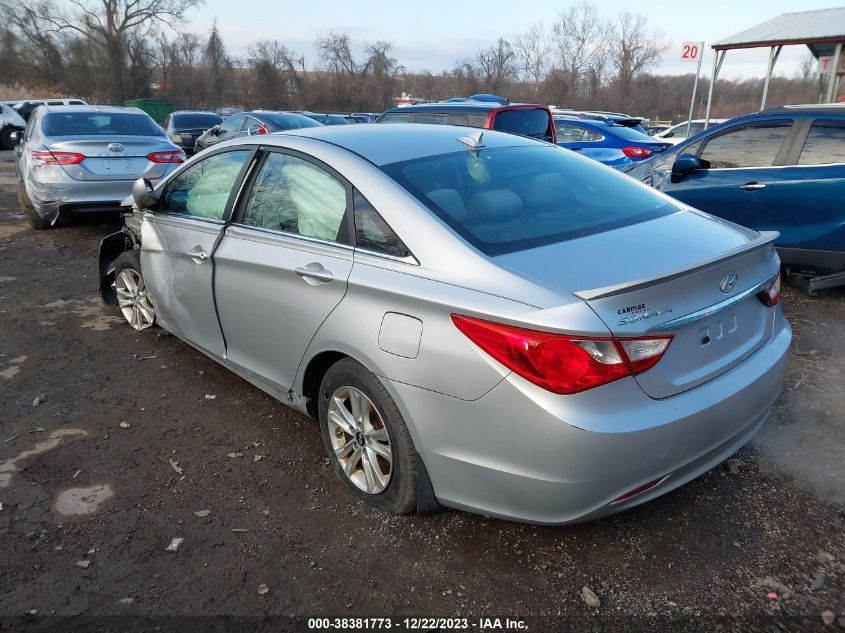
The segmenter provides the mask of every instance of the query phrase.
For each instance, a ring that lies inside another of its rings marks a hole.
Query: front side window
[[[377,252],[400,257],[406,257],[411,254],[408,249],[364,196],[356,190],[353,195],[354,218],[356,238],[356,246]]]
[[[559,147],[539,144],[528,146],[484,149],[476,153],[464,151],[384,165],[382,170],[413,195],[461,237],[487,255],[492,256],[518,251],[607,231],[676,212],[679,208],[655,192],[612,170],[608,170]]]
[[[763,124],[755,124],[727,131],[707,140],[699,157],[709,162],[712,169],[728,168],[768,167],[772,166],[791,128],[791,121],[774,121]]]
[[[245,208],[242,223],[249,226],[281,231],[324,240],[348,242],[348,234],[346,222],[347,195],[345,185],[320,167],[295,156],[275,152],[268,155],[257,176]]]
[[[806,139],[798,163],[800,165],[818,165],[840,163],[845,163],[845,121],[814,121]]]
[[[170,181],[166,187],[164,196],[157,210],[163,212],[215,220],[223,219],[230,194],[244,163],[251,152],[249,149],[216,154],[190,166]]]

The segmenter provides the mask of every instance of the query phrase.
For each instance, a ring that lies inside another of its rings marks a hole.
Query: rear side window
[[[413,122],[413,114],[409,113],[387,113],[380,118],[378,122],[381,123],[408,123]]]
[[[159,127],[148,115],[129,113],[77,112],[57,112],[48,114],[43,118],[42,129],[45,135],[50,137],[73,136],[112,136],[116,135],[133,136],[163,136],[164,132]]]
[[[231,151],[211,156],[191,165],[168,183],[162,202],[157,206],[157,211],[214,220],[222,220],[232,188],[250,151]]]
[[[591,142],[603,140],[603,136],[595,130],[578,125],[567,123],[562,123],[557,125],[558,142],[564,143],[581,142]]]
[[[817,165],[839,163],[845,163],[845,121],[814,121],[806,139],[799,158],[798,165]]]
[[[411,253],[390,227],[372,206],[367,199],[356,190],[353,196],[354,216],[356,243],[358,247],[398,257],[407,257]]]
[[[416,114],[414,121],[416,123],[445,125],[450,123],[450,119],[448,115],[442,114]]]
[[[653,191],[614,171],[604,169],[591,161],[557,147],[538,144],[531,146],[484,149],[477,153],[465,151],[386,165],[381,168],[470,244],[489,256],[494,256],[572,239],[637,223],[676,212],[678,208]]]
[[[772,166],[791,128],[791,121],[774,121],[763,124],[756,124],[728,130],[706,141],[699,158],[708,161],[712,169],[728,168],[767,167]]]
[[[497,112],[493,125],[493,129],[509,133],[540,139],[551,140],[550,120],[547,111],[540,109],[516,109],[514,110],[504,110]]]

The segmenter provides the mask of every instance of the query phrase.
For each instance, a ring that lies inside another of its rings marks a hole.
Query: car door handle
[[[766,188],[766,184],[755,182],[749,182],[740,186],[740,189],[747,191],[761,190]]]
[[[333,279],[333,274],[322,266],[319,262],[312,262],[303,267],[299,267],[294,270],[295,273],[306,281],[311,280],[312,279],[322,283],[330,283]]]
[[[207,261],[209,257],[207,252],[203,250],[200,246],[196,246],[186,253],[186,254],[197,262],[197,263],[201,263]]]

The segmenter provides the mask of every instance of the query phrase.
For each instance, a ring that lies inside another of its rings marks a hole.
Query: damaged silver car
[[[25,131],[16,133],[14,140],[20,205],[35,229],[42,229],[55,224],[62,216],[94,212],[121,212],[121,202],[131,193],[133,181],[142,176],[154,184],[169,174],[186,159],[185,153],[172,142],[150,116],[137,108],[83,105],[79,106],[40,106],[31,115]]]

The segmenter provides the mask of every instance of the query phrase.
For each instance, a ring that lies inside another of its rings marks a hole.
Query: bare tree
[[[285,108],[290,107],[291,100],[302,94],[303,80],[298,68],[304,67],[304,58],[286,47],[276,40],[259,40],[249,49],[249,61],[252,66],[254,77],[254,85],[253,94],[259,106],[274,108]]]
[[[223,105],[225,92],[232,74],[232,64],[227,53],[215,21],[213,25],[204,49],[203,58],[208,77],[208,96],[211,106],[217,106]]]
[[[60,5],[51,0],[45,0],[35,5],[23,4],[42,27],[41,32],[45,34],[60,32],[73,33],[97,49],[101,54],[109,73],[109,96],[116,103],[133,94],[130,71],[130,47],[136,47],[133,54],[137,53],[137,42],[150,34],[153,29],[160,26],[170,26],[183,18],[187,10],[198,5],[202,0],[68,0]],[[15,3],[14,10],[20,10],[22,3]],[[3,0],[5,7],[14,0]]]
[[[516,56],[510,43],[505,39],[500,37],[495,45],[485,49],[480,49],[476,54],[474,61],[480,71],[480,77],[485,88],[494,93],[501,91],[507,83],[512,82],[517,75]]]
[[[599,13],[595,5],[583,1],[560,13],[552,28],[552,48],[555,68],[560,71],[557,75],[564,82],[570,98],[583,97],[590,98],[595,95],[605,67],[608,48],[608,26]]]
[[[610,47],[610,61],[616,72],[616,80],[620,94],[623,99],[629,95],[633,78],[639,73],[655,65],[668,47],[668,43],[660,30],[650,30],[646,15],[622,12],[611,27]]]
[[[523,80],[534,85],[535,95],[548,69],[548,60],[551,44],[550,40],[542,22],[537,22],[532,25],[515,39],[513,48],[521,74]]]
[[[345,33],[330,33],[317,39],[315,45],[321,63],[331,72],[338,74],[346,74],[354,77],[358,72],[359,68],[353,57],[350,36]]]

